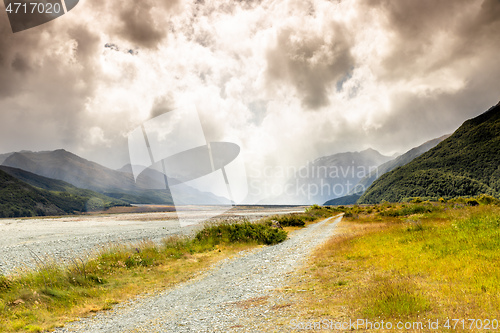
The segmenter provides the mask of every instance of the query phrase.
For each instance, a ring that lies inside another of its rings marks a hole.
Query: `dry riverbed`
[[[0,219],[0,273],[5,275],[27,266],[32,268],[35,263],[35,258],[39,257],[43,260],[50,259],[66,262],[72,258],[85,256],[93,251],[114,242],[125,243],[136,242],[145,239],[159,241],[166,236],[177,235],[187,235],[193,232],[199,226],[181,227],[177,221],[175,212],[150,212],[144,213],[86,215],[52,218]],[[255,220],[270,215],[294,212],[302,212],[305,207],[237,207],[220,216],[220,218],[237,220],[245,218],[249,220]],[[196,219],[209,211],[211,207],[196,207],[186,212]]]
[[[290,305],[287,296],[279,292],[289,281],[297,269],[301,268],[312,251],[335,234],[337,224],[342,220],[340,215],[310,225],[303,229],[295,231],[291,237],[282,243],[272,246],[261,247],[231,259],[225,259],[197,278],[167,290],[137,298],[116,306],[112,309],[67,325],[56,332],[233,332],[257,332],[282,331],[288,327],[275,326],[277,322],[275,316],[275,310]]]

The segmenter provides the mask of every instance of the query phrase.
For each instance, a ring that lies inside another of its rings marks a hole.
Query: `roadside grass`
[[[454,202],[437,204],[431,203],[384,204],[376,206],[355,207],[343,208],[352,214],[341,222],[340,234],[315,251],[303,274],[299,274],[296,283],[290,291],[304,310],[294,309],[295,315],[305,320],[326,318],[336,320],[355,320],[359,318],[397,322],[440,320],[440,331],[448,331],[443,325],[447,319],[466,319],[466,331],[470,331],[467,319],[482,319],[482,326],[488,319],[492,330],[492,320],[500,318],[500,230],[500,207],[486,204],[474,205],[464,205]]]
[[[0,276],[0,332],[39,332],[60,326],[67,322],[98,311],[111,309],[112,305],[141,294],[165,289],[195,276],[215,262],[236,254],[241,251],[265,244],[274,244],[284,241],[287,237],[287,232],[273,227],[271,222],[264,221],[253,223],[245,222],[232,224],[226,223],[215,225],[209,225],[197,232],[194,237],[171,237],[163,240],[162,244],[146,241],[131,245],[111,245],[102,249],[94,256],[84,259],[74,259],[70,265],[65,266],[45,258],[40,258],[33,254],[38,266],[36,270],[26,270],[11,276]]]
[[[320,219],[322,219],[331,216],[336,212],[328,207],[321,206],[317,205],[312,206],[307,208],[304,213],[294,213],[283,215],[277,215],[269,217],[265,219],[266,222],[270,222],[274,221],[279,223],[283,227],[297,227],[301,228]]]

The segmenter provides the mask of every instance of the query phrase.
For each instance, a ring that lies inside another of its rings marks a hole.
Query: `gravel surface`
[[[159,242],[164,237],[176,234],[191,234],[196,227],[181,227],[179,223],[175,212],[160,212],[158,213],[138,213],[99,215],[87,215],[53,218],[7,219],[0,219],[0,274],[9,274],[20,268],[35,266],[35,258],[39,257],[43,260],[54,259],[60,262],[68,262],[71,258],[87,256],[90,250],[94,250],[114,242],[127,243],[148,239]],[[302,207],[250,208],[242,208],[238,207],[223,214],[220,218],[256,220],[265,216],[292,212],[303,211]],[[195,219],[203,217],[205,213],[210,211],[210,206],[188,212]]]
[[[227,259],[216,265],[206,273],[195,279],[163,292],[138,298],[116,306],[112,310],[68,324],[63,328],[59,328],[55,332],[237,332],[260,332],[287,330],[283,327],[279,329],[273,326],[272,317],[273,308],[286,301],[286,297],[275,291],[285,286],[290,276],[302,265],[311,251],[334,234],[336,225],[340,222],[341,217],[333,217],[295,232],[292,237],[280,244],[256,249],[234,259]]]

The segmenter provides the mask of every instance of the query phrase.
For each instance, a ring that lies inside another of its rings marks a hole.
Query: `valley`
[[[83,257],[95,250],[113,243],[128,243],[137,242],[146,239],[158,242],[166,237],[176,235],[190,235],[201,226],[197,225],[189,227],[181,227],[178,222],[176,212],[147,212],[143,213],[101,214],[39,218],[11,219],[0,219],[0,275],[11,273],[25,266],[34,267],[36,256],[48,259],[65,262],[78,257]],[[236,207],[217,218],[226,220],[239,221],[245,219],[253,221],[266,216],[303,211],[305,207],[255,207]],[[198,220],[210,212],[212,207],[208,206],[189,207],[184,207],[183,213],[194,220]],[[153,207],[159,211],[158,206]],[[144,210],[146,206],[140,206]]]

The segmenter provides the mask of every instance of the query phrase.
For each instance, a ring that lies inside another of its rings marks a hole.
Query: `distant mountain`
[[[7,153],[5,154],[0,154],[0,164],[1,164],[11,155],[13,154],[11,153]]]
[[[419,156],[428,151],[436,146],[441,142],[451,136],[448,134],[432,140],[428,141],[421,145],[417,147],[413,148],[404,154],[399,156],[394,159],[387,162],[381,165],[375,170],[361,180],[351,192],[350,194],[361,194],[365,192],[377,178],[384,174],[393,170],[396,168],[407,164]]]
[[[219,205],[223,204],[226,205],[231,204],[230,200],[226,198],[214,195],[213,193],[200,191],[184,184],[180,184],[179,180],[172,178],[168,178],[167,182],[169,186],[178,185],[177,195],[178,195],[176,204],[189,204],[212,205]],[[137,183],[146,188],[165,191],[165,175],[161,172],[153,168],[157,165],[154,165],[153,167],[145,169],[137,178]],[[117,170],[131,176],[132,176],[132,165],[128,164]]]
[[[67,151],[60,149],[61,150],[38,152],[19,152],[11,154],[4,162],[3,165],[24,170],[38,175],[53,179],[64,181],[82,189],[86,189],[101,193],[107,196],[124,201],[128,203],[147,204],[172,204],[172,200],[169,192],[163,185],[163,189],[157,187],[152,189],[145,184],[136,183],[132,175],[113,170],[100,165],[94,162],[89,161]]]
[[[35,174],[54,179],[62,180],[80,188],[101,192],[117,190],[136,190],[135,182],[131,176],[104,167],[94,162],[89,161],[67,151],[60,149],[61,150],[38,152],[19,152],[11,154],[4,162],[3,165],[28,171]]]
[[[86,205],[88,198],[82,197],[68,193],[60,193],[47,191],[42,189],[38,189],[11,176],[0,169],[0,218],[9,217],[42,216],[51,215],[62,215],[82,212],[86,210]]]
[[[361,194],[351,194],[345,196],[334,199],[332,199],[324,203],[323,205],[328,206],[348,205],[354,205],[358,201],[361,196]]]
[[[434,147],[442,141],[449,137],[451,135],[444,135],[442,137],[428,141],[421,145],[410,150],[404,154],[399,156],[381,165],[360,180],[358,184],[352,189],[348,195],[325,202],[324,205],[354,205],[361,196],[371,185],[377,178],[386,173],[391,171],[396,168],[405,165],[411,161]]]
[[[27,171],[37,175],[66,182],[78,188],[90,190],[131,204],[163,204],[172,205],[173,201],[169,189],[165,184],[165,179],[162,173],[152,169],[147,169],[135,180],[132,174],[125,169],[121,171],[110,169],[91,161],[87,160],[67,151],[61,149],[56,151],[30,152],[26,151],[13,153],[5,159],[2,165]],[[195,204],[215,204],[228,203],[227,199],[218,197],[210,193],[203,193],[187,186],[184,186],[180,200],[185,199],[188,203],[194,196],[199,201]]]
[[[385,174],[375,181],[359,199],[358,203],[377,203],[383,200],[391,202],[402,201],[411,197],[428,197],[437,198],[441,197],[472,196],[483,193],[499,196],[500,192],[500,103],[481,115],[466,122],[448,138],[432,149],[405,165]]]
[[[128,205],[126,202],[113,198],[104,195],[87,189],[80,189],[66,182],[37,175],[21,169],[18,169],[5,166],[0,166],[0,170],[5,172],[11,176],[36,188],[54,192],[65,192],[78,197],[86,198],[87,202],[91,199],[98,199],[102,204],[102,209],[116,206],[124,206]]]
[[[319,158],[298,170],[289,180],[286,184],[284,193],[280,197],[267,200],[268,203],[279,204],[322,204],[329,199],[341,197],[347,195],[359,181],[380,165],[390,160],[392,157],[385,156],[373,149],[368,149],[360,152],[345,152]]]

